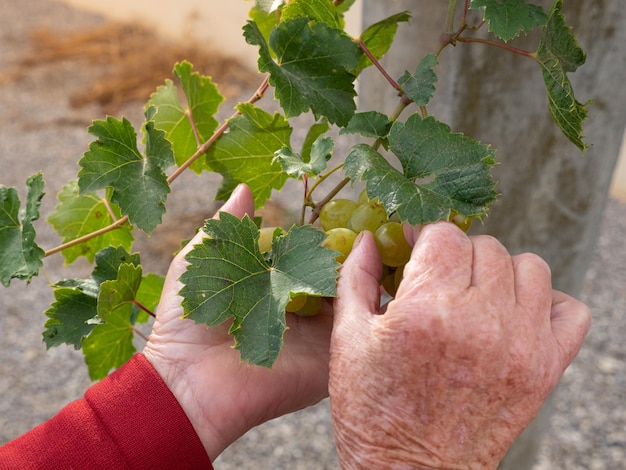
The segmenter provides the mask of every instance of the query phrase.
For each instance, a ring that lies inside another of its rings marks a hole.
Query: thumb
[[[562,292],[553,290],[551,320],[552,332],[559,348],[559,357],[563,371],[568,367],[579,351],[585,336],[590,329],[591,317],[589,309],[586,305]]]
[[[352,251],[343,264],[337,286],[337,296],[334,307],[333,340],[345,338],[356,339],[365,332],[367,328],[364,324],[368,322],[371,316],[380,312],[380,286],[379,281],[382,274],[382,266],[373,235],[369,232],[365,231],[358,236]]]

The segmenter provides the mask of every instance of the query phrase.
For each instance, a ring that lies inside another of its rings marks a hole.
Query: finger
[[[552,299],[551,318],[552,331],[559,348],[559,353],[563,372],[578,354],[584,339],[590,328],[591,322],[591,317],[589,309],[585,304],[560,291],[553,291]]]
[[[422,227],[416,239],[410,259],[404,269],[403,280],[399,287],[396,299],[406,295],[412,296],[417,292],[426,288],[432,290],[449,289],[453,290],[466,289],[471,284],[473,251],[472,243],[465,233],[453,224],[448,222],[439,222]]]
[[[473,248],[473,261],[472,284],[487,293],[497,292],[501,292],[508,297],[514,298],[515,292],[512,258],[504,246],[494,237],[484,235],[482,236],[471,237]]]
[[[548,318],[547,314],[550,310],[552,299],[551,270],[547,263],[540,257],[531,253],[524,253],[513,257],[512,259],[514,274],[515,297],[517,304],[524,308],[525,311],[536,314],[536,320],[540,323],[546,322]]]
[[[359,234],[351,253],[343,264],[337,286],[337,297],[335,301],[334,316],[333,337],[357,334],[361,334],[367,329],[363,327],[363,323],[368,322],[371,316],[379,312],[380,302],[379,280],[382,274],[382,266],[374,238],[371,233],[366,231]]]

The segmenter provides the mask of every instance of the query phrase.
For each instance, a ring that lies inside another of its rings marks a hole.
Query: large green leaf
[[[286,235],[274,238],[271,259],[267,261],[258,249],[259,231],[253,221],[246,216],[241,220],[227,213],[220,213],[220,219],[211,219],[206,222],[204,229],[210,236],[194,247],[186,258],[191,264],[180,278],[184,285],[179,294],[183,297],[184,315],[199,323],[214,327],[232,317],[233,321],[230,331],[235,340],[235,347],[240,350],[242,360],[258,365],[271,367],[283,346],[283,336],[286,328],[285,309],[291,294],[308,294],[318,296],[334,296],[338,265],[334,258],[336,253],[320,245],[326,234],[311,226],[292,227]]]
[[[571,32],[571,28],[565,25],[565,20],[560,11],[562,7],[562,0],[555,0],[548,14],[548,19],[537,53],[537,60],[541,66],[548,99],[548,105],[552,116],[555,122],[569,140],[577,146],[582,152],[588,147],[583,141],[582,124],[587,115],[587,107],[576,100],[572,86],[567,74],[574,71],[585,62],[586,56]]]
[[[172,148],[177,165],[181,165],[189,159],[196,151],[199,145],[209,139],[218,126],[218,122],[214,117],[223,99],[210,77],[202,76],[196,72],[192,72],[192,65],[188,62],[184,61],[175,65],[174,72],[179,81],[185,100],[181,102],[180,91],[171,80],[166,80],[164,85],[159,87],[147,103],[147,107],[154,106],[156,112],[153,118],[156,128],[165,131],[167,138],[172,144]],[[198,173],[205,169],[204,159],[199,158],[189,167]]]
[[[410,19],[410,14],[407,10],[393,15],[370,26],[362,33],[360,38],[374,58],[378,60],[382,58],[387,52],[392,44],[400,22],[408,22]],[[372,65],[372,61],[365,55],[361,55],[355,74],[357,75],[365,68]]]
[[[489,30],[502,40],[507,41],[516,37],[522,32],[527,32],[536,27],[545,25],[547,17],[542,7],[537,5],[530,4],[523,0],[471,0],[470,7],[474,9],[484,8],[484,19],[489,22]]]
[[[119,206],[109,202],[95,193],[80,195],[77,180],[72,180],[61,189],[57,196],[59,203],[49,217],[48,221],[62,238],[64,243],[74,240],[108,226],[121,217]],[[67,248],[62,251],[66,264],[70,264],[82,255],[91,263],[94,259],[96,253],[108,246],[121,246],[130,251],[133,242],[132,229],[129,225],[124,225],[115,230],[109,231],[98,236],[85,241],[80,244]]]
[[[371,147],[363,144],[354,147],[346,159],[344,170],[353,181],[366,180],[367,192],[370,198],[378,197],[389,213],[397,212],[401,219],[413,224],[422,224],[448,218],[452,209],[466,216],[478,217],[485,214],[489,205],[496,200],[495,184],[490,173],[494,160],[494,154],[489,147],[458,133],[452,133],[448,126],[430,117],[424,119],[418,114],[413,114],[405,123],[397,122],[392,126],[389,136],[390,148],[400,161],[402,171],[398,171],[381,155]]]
[[[44,183],[42,174],[38,173],[28,178],[26,182],[28,191],[25,210],[20,211],[20,202],[16,188],[0,185],[0,280],[6,288],[10,285],[11,279],[15,278],[29,282],[39,272],[39,268],[43,265],[42,259],[46,254],[35,242],[36,232],[32,223],[40,217],[39,209],[44,193]]]
[[[324,23],[311,22],[305,17],[299,17],[279,23],[270,35],[269,47],[258,27],[252,20],[244,28],[244,36],[249,44],[259,46],[259,55],[258,66],[260,71],[270,73],[270,82],[275,88],[275,94],[288,118],[311,110],[316,117],[325,116],[331,122],[342,126],[346,125],[356,108],[354,100],[356,94],[353,83],[355,76],[349,71],[355,68],[362,53],[357,45],[341,31],[330,27]],[[275,52],[276,60],[271,57],[270,48]]]
[[[99,189],[112,188],[112,201],[119,204],[122,213],[128,215],[131,222],[149,234],[160,223],[165,210],[165,203],[170,190],[164,170],[175,163],[171,146],[163,131],[156,129],[153,121],[147,121],[145,125],[146,151],[145,158],[138,149],[136,133],[132,125],[127,119],[119,120],[110,116],[105,120],[94,121],[88,132],[97,138],[79,162],[82,168],[78,173],[80,194],[88,194]],[[146,114],[152,114],[152,107]]]
[[[281,189],[287,178],[278,162],[274,162],[274,153],[279,149],[285,146],[289,146],[289,140],[292,130],[288,122],[279,114],[272,115],[248,103],[241,103],[237,108],[242,114],[229,121],[229,131],[221,136],[210,148],[207,154],[207,164],[212,170],[221,174],[224,178],[224,182],[218,195],[220,199],[228,197],[230,191],[237,183],[246,182],[254,194],[256,208],[262,206],[266,200],[270,198],[272,189]]]

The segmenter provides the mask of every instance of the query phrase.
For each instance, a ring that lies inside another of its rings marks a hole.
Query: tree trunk
[[[620,0],[593,2],[565,2],[562,12],[581,46],[587,53],[587,63],[570,76],[577,99],[583,103],[591,99],[590,117],[584,124],[585,141],[593,146],[583,154],[561,134],[549,114],[541,72],[535,61],[487,45],[459,43],[455,48],[449,47],[441,54],[436,95],[428,111],[457,131],[494,146],[499,164],[493,171],[501,198],[491,209],[483,225],[475,223],[471,233],[489,233],[502,241],[511,253],[534,252],[546,259],[552,268],[554,287],[575,296],[579,294],[595,243],[626,121],[626,89],[623,84],[626,49],[620,46],[626,39],[626,14]],[[364,27],[399,11],[410,10],[413,17],[410,26],[401,25],[391,50],[381,62],[392,77],[397,78],[406,70],[413,71],[423,56],[438,49],[439,38],[445,27],[446,3],[440,0],[364,0]],[[548,427],[551,406],[549,400],[537,418],[516,442],[500,467],[510,469],[529,469],[533,464],[542,434]],[[397,103],[397,95],[379,74],[371,67],[360,81],[359,106],[360,111],[374,109],[389,113]],[[535,51],[539,36],[532,34],[512,42],[515,47]],[[481,18],[480,12],[473,12],[468,22],[477,24]],[[488,34],[485,26],[479,32],[484,37]],[[546,11],[552,2],[542,1]]]

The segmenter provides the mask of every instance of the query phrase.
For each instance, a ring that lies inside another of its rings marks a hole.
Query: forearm
[[[120,369],[87,390],[83,399],[70,403],[54,417],[22,436],[0,448],[0,469],[78,468],[142,468],[161,469],[184,468],[212,468],[203,446],[183,410],[157,373],[143,355],[138,354]]]

